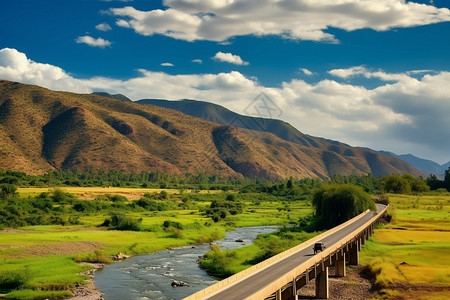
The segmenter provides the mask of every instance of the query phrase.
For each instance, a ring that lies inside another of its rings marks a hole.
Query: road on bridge
[[[310,259],[314,254],[312,246],[301,250],[283,259],[236,283],[225,288],[210,296],[205,298],[211,300],[221,300],[225,299],[230,300],[234,299],[239,300],[245,299],[257,291],[262,287],[269,285],[281,276],[287,273],[293,269],[298,265]],[[330,247],[367,222],[374,216],[374,212],[370,211],[359,219],[336,232],[328,236],[322,240],[327,248]],[[377,203],[377,212],[381,211],[385,206]]]

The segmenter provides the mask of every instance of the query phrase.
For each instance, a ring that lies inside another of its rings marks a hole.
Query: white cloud
[[[300,70],[304,75],[311,76],[315,74],[309,70],[305,68],[299,68],[299,72]]]
[[[0,50],[0,79],[15,81],[30,84],[34,84],[46,87],[53,90],[69,91],[73,92],[84,93],[90,92],[92,90],[85,85],[83,81],[73,78],[60,68],[52,65],[35,62],[27,58],[25,54],[18,51],[15,49],[5,48]]]
[[[116,25],[117,25],[121,27],[127,28],[131,28],[131,26],[126,20],[120,19],[116,21]]]
[[[172,67],[174,66],[174,64],[167,62],[163,63],[161,63],[161,66]]]
[[[214,57],[211,58],[214,59],[214,60],[222,62],[226,62],[237,65],[249,65],[249,63],[245,61],[242,60],[240,56],[229,53],[217,52]]]
[[[200,64],[201,64],[204,62],[200,59],[193,59],[192,62]]]
[[[379,70],[374,72],[365,67],[360,67],[329,71],[351,80],[350,74],[385,78],[389,81],[373,89],[351,84],[349,80],[343,83],[332,80],[323,80],[313,84],[297,79],[282,83],[280,87],[265,87],[259,84],[257,79],[247,77],[236,71],[227,73],[174,75],[146,70],[139,70],[140,76],[126,80],[98,77],[87,79],[78,79],[71,76],[59,67],[35,62],[27,58],[25,54],[13,49],[0,49],[0,79],[15,81],[43,86],[51,89],[87,93],[100,90],[114,94],[121,93],[135,100],[146,98],[180,99],[187,98],[213,102],[242,113],[260,92],[264,92],[283,112],[280,118],[290,123],[304,133],[334,139],[357,146],[362,146],[393,151],[399,153],[410,153],[444,162],[450,160],[448,149],[450,149],[450,100],[450,72],[437,72],[417,78],[408,77],[407,73],[391,74]]]
[[[106,31],[104,32],[112,30],[111,26],[107,23],[101,23],[97,25],[96,24],[95,28],[100,31]]]
[[[206,40],[222,42],[234,36],[253,35],[259,36],[268,35],[278,35],[286,38],[295,39],[331,42],[336,42],[335,36],[325,31],[331,27],[351,31],[359,29],[368,28],[379,31],[389,30],[393,28],[411,27],[441,22],[450,21],[450,10],[429,5],[403,0],[323,0],[319,1],[311,0],[286,0],[282,1],[266,0],[257,1],[237,0],[164,0],[165,10],[140,11],[132,7],[112,8],[111,11],[114,15],[122,17],[118,25],[133,28],[137,33],[148,36],[158,34],[189,41],[200,40]]]
[[[378,71],[372,71],[363,66],[358,66],[345,69],[336,69],[328,71],[328,73],[334,76],[339,77],[345,79],[349,79],[358,75],[360,75],[366,78],[376,78],[382,81],[409,81],[416,80],[408,75],[411,75],[423,73],[428,73],[424,70],[420,71],[408,71],[404,73],[386,73],[380,70]]]
[[[365,67],[361,66],[355,66],[357,67],[353,67],[345,69],[335,69],[328,71],[328,73],[334,76],[339,77],[345,79],[356,76],[357,75],[362,75],[368,72],[368,71]]]
[[[77,44],[78,43],[83,43],[88,45],[92,47],[96,47],[103,48],[107,47],[111,45],[111,42],[103,39],[102,38],[98,38],[96,39],[90,36],[81,36],[76,39]]]

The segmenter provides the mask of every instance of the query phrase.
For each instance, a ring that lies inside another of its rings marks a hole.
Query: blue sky
[[[448,1],[360,0],[220,0],[108,1],[94,0],[52,1],[15,0],[3,1],[0,13],[0,79],[4,79],[40,85],[51,89],[87,93],[94,91],[121,93],[135,100],[146,98],[180,99],[189,98],[214,102],[241,113],[263,91],[283,112],[279,118],[289,122],[304,133],[380,150],[412,154],[444,163],[450,160],[450,86],[450,14]]]

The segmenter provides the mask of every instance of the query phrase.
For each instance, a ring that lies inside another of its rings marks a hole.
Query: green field
[[[394,216],[390,223],[375,231],[375,235],[363,248],[361,255],[361,263],[368,265],[370,269],[376,276],[376,284],[381,288],[380,292],[376,297],[383,299],[448,299],[450,295],[450,194],[436,194],[434,195],[389,195],[391,206],[390,213]]]
[[[109,230],[105,227],[98,227],[110,214],[112,208],[95,212],[88,211],[76,213],[80,224],[27,226],[0,231],[0,282],[9,283],[0,285],[0,297],[15,299],[37,299],[69,297],[76,284],[82,283],[88,277],[78,274],[92,267],[77,262],[81,261],[109,263],[112,256],[120,252],[130,255],[149,253],[173,247],[209,242],[224,237],[225,231],[235,227],[265,225],[285,225],[297,221],[301,217],[311,214],[312,208],[308,200],[287,201],[283,198],[265,194],[240,194],[236,196],[244,205],[244,210],[241,214],[229,215],[223,220],[216,223],[204,213],[214,199],[224,199],[229,193],[222,191],[209,191],[166,190],[169,199],[155,201],[168,204],[171,209],[161,211],[137,210],[125,211],[127,217],[140,220],[141,231],[127,231]],[[129,199],[120,205],[126,205],[146,194],[159,195],[162,189],[100,188],[60,188],[63,192],[72,194],[78,199],[82,198],[90,202],[104,194],[125,196]],[[17,191],[22,199],[39,196],[42,192],[51,194],[53,190],[45,188],[22,188]],[[162,227],[165,221],[179,223],[182,229]],[[69,207],[73,204],[53,204]],[[191,200],[183,202],[186,197]]]

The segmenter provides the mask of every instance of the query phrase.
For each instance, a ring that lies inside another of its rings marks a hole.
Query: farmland
[[[372,273],[376,275],[375,285],[381,289],[377,296],[381,299],[391,299],[397,297],[401,299],[446,299],[450,293],[450,194],[421,195],[389,195],[392,208],[390,212],[393,217],[390,223],[376,230],[374,236],[363,248],[361,255],[361,263],[368,265]]]

